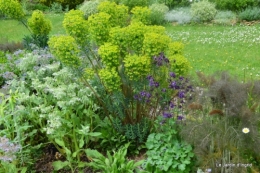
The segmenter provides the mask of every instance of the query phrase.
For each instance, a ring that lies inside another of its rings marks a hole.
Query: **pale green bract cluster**
[[[118,74],[118,73],[115,68],[110,69],[104,68],[99,71],[99,75],[104,84],[104,85],[108,92],[117,91],[119,90],[121,84],[119,75]]]
[[[0,11],[4,14],[11,18],[18,19],[22,19],[25,15],[24,11],[23,11],[22,7],[18,1],[14,0],[0,0]]]
[[[45,18],[43,12],[39,10],[35,10],[32,15],[32,17],[28,19],[28,25],[31,30],[32,31],[34,35],[48,35],[52,28],[51,23],[51,21]]]

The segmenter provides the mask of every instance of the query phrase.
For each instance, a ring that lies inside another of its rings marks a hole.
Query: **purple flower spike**
[[[177,85],[178,84],[174,81],[170,83],[169,87],[173,89],[176,89]]]
[[[176,77],[175,73],[171,72],[170,73],[170,77],[176,78],[174,77]]]
[[[170,104],[170,108],[174,108],[175,106],[173,102],[171,100]]]
[[[185,97],[185,93],[183,91],[179,91],[178,95],[180,99],[181,98],[184,98]]]
[[[172,118],[172,114],[167,112],[163,112],[163,117],[166,118]]]
[[[180,121],[184,119],[185,118],[181,115],[178,115],[177,118],[177,120],[181,120]]]

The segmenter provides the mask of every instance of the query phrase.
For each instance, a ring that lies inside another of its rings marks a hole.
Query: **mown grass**
[[[186,57],[190,61],[192,68],[191,75],[194,75],[196,71],[201,71],[208,75],[212,74],[218,71],[228,71],[232,74],[237,76],[240,80],[256,79],[260,79],[260,25],[250,26],[241,26],[243,25],[232,26],[196,25],[176,26],[166,25],[167,30],[173,39],[177,41],[181,41],[185,44],[185,48],[184,53]]]
[[[29,35],[30,33],[22,23],[16,20],[8,19],[4,20],[0,20],[0,42],[6,41],[13,42],[11,41],[17,42],[21,42],[25,35]],[[52,24],[53,27],[51,32],[50,35],[57,34],[64,34],[65,32],[64,28],[62,27],[62,23],[64,16],[64,14],[46,14],[46,17],[51,20]]]

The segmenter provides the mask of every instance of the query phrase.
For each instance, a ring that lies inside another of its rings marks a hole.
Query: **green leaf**
[[[56,143],[62,147],[65,147],[65,143],[61,140],[56,138],[55,141]]]
[[[103,134],[99,132],[91,132],[89,133],[88,134],[88,135],[94,137],[101,136]]]
[[[84,144],[84,140],[82,136],[79,142],[79,148],[82,148]]]
[[[186,165],[185,164],[181,164],[177,166],[179,167],[178,168],[183,171],[185,170]]]
[[[52,163],[54,170],[59,170],[67,166],[69,166],[69,162],[67,161],[64,162],[60,161],[56,161]]]

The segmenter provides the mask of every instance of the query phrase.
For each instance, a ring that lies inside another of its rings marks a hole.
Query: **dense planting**
[[[259,109],[260,89],[258,62],[256,58],[252,62],[252,56],[257,58],[259,51],[259,25],[245,26],[245,20],[257,20],[257,7],[248,7],[248,5],[258,5],[249,1],[236,2],[236,8],[241,10],[238,14],[231,11],[220,11],[219,4],[226,5],[220,1],[155,1],[117,0],[113,1],[97,0],[84,2],[78,9],[67,10],[78,5],[81,1],[68,2],[64,0],[40,1],[46,5],[37,2],[24,0],[21,4],[14,0],[0,1],[0,16],[4,19],[15,19],[23,24],[30,34],[23,39],[23,45],[2,41],[0,55],[0,172],[20,173],[31,172],[107,172],[111,173],[134,172],[151,173],[184,172],[260,172],[259,152],[260,136],[259,127]],[[239,76],[234,77],[227,72],[221,72],[226,69]],[[48,16],[51,20],[46,19],[46,11],[52,12]],[[185,6],[187,7],[170,10],[169,8]],[[63,26],[64,30],[56,30],[58,26]],[[173,22],[162,27],[163,22]],[[192,25],[175,26],[188,23]],[[60,20],[53,23],[55,17]],[[60,14],[64,9],[66,14]],[[44,13],[38,9],[45,9]],[[240,52],[247,52],[246,56]],[[241,22],[239,27],[236,22]]]

